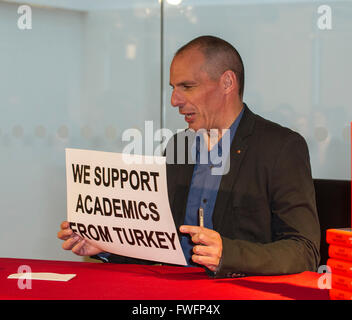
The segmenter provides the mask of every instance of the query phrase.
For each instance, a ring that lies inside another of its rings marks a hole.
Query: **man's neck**
[[[242,101],[239,101],[239,102],[235,104],[230,108],[226,109],[230,112],[225,113],[227,114],[222,115],[222,119],[224,119],[224,120],[219,127],[215,129],[211,129],[203,132],[204,140],[204,141],[208,141],[208,151],[209,151],[220,141],[222,137],[231,126],[237,118],[243,109],[244,106]]]

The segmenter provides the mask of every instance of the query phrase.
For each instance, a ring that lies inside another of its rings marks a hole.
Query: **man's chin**
[[[195,124],[189,124],[188,127],[188,129],[190,129],[196,132],[199,130],[205,130],[207,129],[203,129],[205,128]]]
[[[188,129],[196,132],[198,129],[197,127],[190,125],[189,124]]]
[[[198,131],[200,129],[199,124],[198,126],[195,122],[192,122],[188,123],[188,129],[193,129],[191,130]]]

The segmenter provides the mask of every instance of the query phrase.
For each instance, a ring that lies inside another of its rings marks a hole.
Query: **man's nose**
[[[172,106],[177,107],[183,106],[184,104],[184,99],[182,95],[178,91],[174,89],[171,96],[171,102]]]

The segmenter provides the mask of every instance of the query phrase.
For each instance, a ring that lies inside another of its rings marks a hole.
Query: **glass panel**
[[[170,104],[169,66],[175,51],[182,45],[197,36],[207,34],[217,35],[232,43],[239,51],[244,61],[246,73],[244,100],[254,112],[299,132],[306,138],[310,151],[313,174],[314,178],[350,179],[350,145],[349,124],[352,119],[352,107],[347,98],[351,84],[349,77],[352,72],[352,41],[352,1],[322,1],[254,0],[164,0],[164,19],[160,18],[160,0],[28,0],[32,15],[31,21],[24,19],[24,11],[18,12],[23,3],[15,0],[0,1],[0,105],[1,199],[3,223],[0,228],[0,256],[46,259],[82,260],[69,252],[63,251],[56,235],[60,222],[66,217],[65,147],[121,152],[125,144],[121,138],[125,129],[136,128],[143,132],[146,120],[152,120],[154,132],[162,126],[175,130],[186,127],[184,120]],[[161,50],[163,54],[163,106],[160,114]],[[30,21],[33,28],[24,29]],[[160,48],[161,35],[165,45]]]
[[[164,31],[165,45],[165,81],[165,126],[174,129],[187,127],[176,108],[170,107],[171,89],[168,85],[169,79],[169,65],[176,50],[191,39],[201,35],[213,35],[221,37],[234,45],[241,55],[245,66],[245,89],[244,100],[253,112],[297,131],[305,137],[309,147],[314,178],[343,179],[351,179],[350,143],[349,126],[352,119],[352,106],[349,98],[351,85],[352,62],[350,58],[352,54],[352,1],[325,1],[325,6],[319,1],[273,1],[223,0],[219,1],[197,0],[182,0],[179,5],[172,5],[170,0],[165,3],[165,27]]]
[[[58,1],[30,1],[32,29],[19,29],[30,22],[21,18],[27,11],[17,12],[22,3],[0,1],[0,102],[1,198],[2,220],[0,232],[0,256],[28,258],[75,260],[81,259],[61,249],[61,242],[56,237],[59,226],[66,216],[65,148],[69,147],[121,152],[123,147],[121,136],[126,128],[137,128],[144,131],[144,120],[154,120],[155,131],[160,125],[160,6],[157,1],[149,0],[142,3],[138,1]]]

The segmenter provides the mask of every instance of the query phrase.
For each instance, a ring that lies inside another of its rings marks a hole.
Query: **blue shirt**
[[[192,147],[192,157],[195,164],[189,193],[188,195],[184,225],[199,225],[198,216],[198,211],[201,206],[204,211],[204,227],[211,229],[213,228],[212,217],[218,190],[222,177],[222,173],[226,174],[227,166],[229,163],[227,157],[230,151],[230,147],[241,119],[244,111],[244,108],[223,136],[221,140],[209,151],[206,145],[202,134],[198,134]],[[188,266],[198,266],[191,259],[193,247],[194,245],[189,236],[186,234],[181,236],[181,244]],[[105,252],[96,255],[108,263],[110,254]],[[225,159],[225,163],[220,162],[220,160]]]
[[[204,227],[213,229],[212,217],[218,191],[223,173],[227,173],[227,166],[229,166],[228,155],[229,157],[230,147],[243,114],[243,109],[230,127],[215,146],[209,152],[202,134],[198,134],[192,147],[192,156],[195,163],[191,184],[188,196],[185,216],[184,225],[199,225],[199,219],[198,212],[200,207],[203,207],[204,217]],[[193,266],[197,265],[191,259],[194,244],[188,234],[181,235],[181,244],[188,266]],[[225,160],[226,164],[218,160]]]

